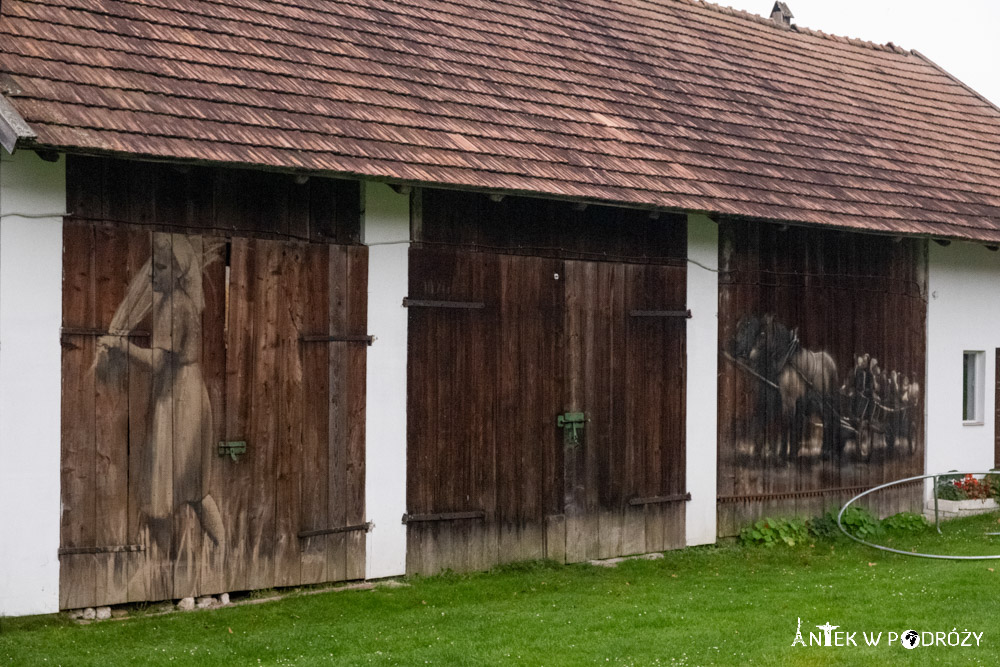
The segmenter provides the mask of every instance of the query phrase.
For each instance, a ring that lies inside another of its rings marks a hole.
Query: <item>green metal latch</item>
[[[230,456],[234,462],[238,460],[238,456],[246,453],[247,445],[246,441],[220,441],[218,444],[218,456]]]
[[[584,427],[586,420],[585,413],[581,412],[568,412],[557,416],[557,426],[564,429],[564,444],[576,446],[580,444],[580,432]]]

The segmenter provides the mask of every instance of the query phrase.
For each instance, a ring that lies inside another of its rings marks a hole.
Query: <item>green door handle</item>
[[[246,453],[247,447],[246,441],[220,441],[218,444],[218,456],[230,456],[234,462],[238,461],[238,456]]]
[[[584,412],[567,412],[557,416],[557,427],[564,429],[564,443],[573,446],[578,446],[580,443],[580,433],[583,429],[586,422],[586,417]]]

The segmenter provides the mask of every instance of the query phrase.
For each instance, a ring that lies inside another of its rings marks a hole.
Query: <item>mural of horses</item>
[[[731,338],[728,352],[736,361],[762,380],[759,414],[764,418],[780,411],[780,430],[776,453],[780,458],[791,461],[798,457],[801,444],[808,437],[810,417],[819,417],[822,427],[822,453],[823,458],[840,457],[843,448],[840,420],[835,401],[839,387],[836,363],[828,352],[807,350],[801,346],[795,329],[790,329],[770,315],[744,317],[738,324],[735,335]],[[765,425],[761,430],[766,440],[769,429]],[[758,457],[764,454],[764,449],[758,449]]]

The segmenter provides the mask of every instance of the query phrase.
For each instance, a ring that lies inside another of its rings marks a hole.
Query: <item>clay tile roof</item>
[[[0,87],[38,136],[34,144],[68,151],[245,164],[650,206],[880,231],[1000,241],[1000,111],[916,52],[776,25],[769,19],[692,0],[29,0],[3,0],[0,15]]]

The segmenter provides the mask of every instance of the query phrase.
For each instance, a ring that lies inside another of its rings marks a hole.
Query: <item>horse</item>
[[[775,413],[774,406],[780,406],[780,437],[777,448],[778,456],[789,461],[797,458],[802,440],[808,436],[807,426],[811,416],[819,415],[823,429],[823,439],[821,453],[824,459],[842,455],[843,443],[840,432],[840,417],[833,402],[837,386],[837,366],[831,355],[824,351],[812,351],[801,347],[796,329],[790,329],[770,315],[745,317],[738,323],[736,332],[730,342],[729,354],[763,380],[767,389],[759,400],[765,420]]]

